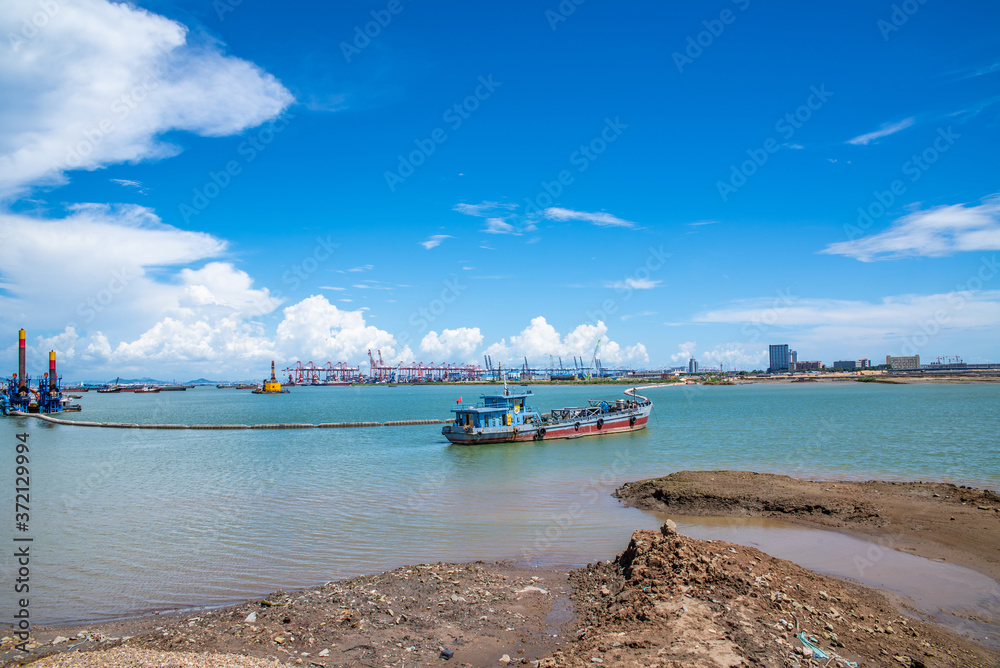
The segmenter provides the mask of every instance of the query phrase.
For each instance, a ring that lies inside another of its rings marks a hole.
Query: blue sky
[[[967,361],[1000,360],[998,121],[1000,109],[999,7],[980,2],[848,2],[825,6],[730,0],[686,6],[566,1],[561,3],[343,2],[339,3],[155,2],[119,6],[100,0],[17,0],[0,9],[0,319],[12,345],[24,325],[39,365],[45,350],[56,348],[68,376],[127,375],[257,377],[270,359],[361,362],[371,347],[390,359],[433,361],[548,361],[550,355],[590,357],[599,338],[604,363],[650,368],[683,364],[692,354],[705,366],[765,368],[768,343],[790,343],[802,360],[879,359],[887,354],[960,355]]]

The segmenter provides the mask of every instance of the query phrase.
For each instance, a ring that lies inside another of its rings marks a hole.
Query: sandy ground
[[[35,647],[27,657],[10,651],[11,638],[1,640],[7,665],[60,666],[343,666],[468,666],[535,665],[544,668],[605,665],[645,667],[820,666],[1000,666],[1000,652],[927,622],[903,615],[897,598],[857,584],[821,575],[747,547],[680,536],[668,522],[658,531],[637,531],[619,558],[570,571],[530,569],[513,563],[425,564],[327,584],[309,591],[279,592],[233,607],[182,615],[163,615],[110,623],[34,629]],[[895,542],[895,546],[925,556],[941,556],[997,578],[1000,543],[1000,498],[991,492],[927,483],[820,483],[746,472],[684,472],[658,479],[627,484],[617,494],[629,504],[684,515],[764,515]]]
[[[511,660],[531,660],[550,655],[562,642],[560,626],[570,619],[567,572],[526,569],[507,563],[419,565],[401,568],[375,576],[328,583],[315,589],[290,593],[280,592],[238,606],[184,615],[166,615],[102,624],[36,628],[35,638],[40,644],[29,656],[11,663],[16,666],[51,654],[57,655],[34,662],[32,666],[160,666],[164,657],[155,655],[151,663],[130,663],[92,651],[120,647],[183,654],[191,666],[226,666],[231,664],[212,656],[193,657],[192,652],[233,653],[271,661],[248,665],[272,665],[275,658],[284,665],[343,666],[347,665],[398,666],[439,665],[449,656],[449,665],[468,666],[495,665],[504,654]],[[74,662],[66,662],[69,648],[82,642],[73,650]]]

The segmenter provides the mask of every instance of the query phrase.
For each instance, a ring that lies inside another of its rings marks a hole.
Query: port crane
[[[599,350],[601,342],[601,339],[598,339],[594,349],[593,356],[593,365],[597,376],[600,377],[602,374],[601,364],[599,356]]]

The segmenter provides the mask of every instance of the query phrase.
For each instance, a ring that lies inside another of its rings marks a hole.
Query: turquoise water
[[[301,587],[414,562],[514,558],[545,564],[576,564],[610,557],[622,549],[633,529],[657,526],[654,516],[621,506],[608,495],[622,482],[687,469],[745,469],[820,478],[941,480],[1000,489],[1000,386],[805,384],[658,388],[647,390],[655,405],[649,428],[635,433],[568,441],[465,447],[448,445],[438,426],[277,431],[167,431],[76,428],[14,418],[0,419],[4,457],[0,478],[5,544],[13,545],[14,433],[27,430],[31,452],[32,615],[35,623],[110,618],[194,605],[220,605],[283,588]],[[382,387],[292,388],[290,395],[268,396],[211,388],[147,395],[83,395],[84,412],[67,416],[79,420],[178,423],[325,422],[445,417],[457,396],[474,401],[481,387]],[[607,387],[538,387],[536,405],[542,411],[595,398],[615,398],[619,389]],[[6,591],[16,576],[12,549],[2,550],[0,584]],[[0,618],[9,619],[14,611],[11,596],[0,597]]]

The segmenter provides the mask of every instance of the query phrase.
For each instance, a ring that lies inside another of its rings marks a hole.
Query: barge
[[[510,391],[505,384],[503,394],[481,395],[482,403],[476,406],[457,405],[451,409],[455,414],[455,421],[442,428],[442,433],[451,443],[465,445],[572,438],[640,430],[646,427],[652,410],[652,401],[630,389],[625,391],[627,398],[611,401],[590,399],[587,406],[555,409],[543,415],[527,403],[534,398],[531,390],[519,393]]]

